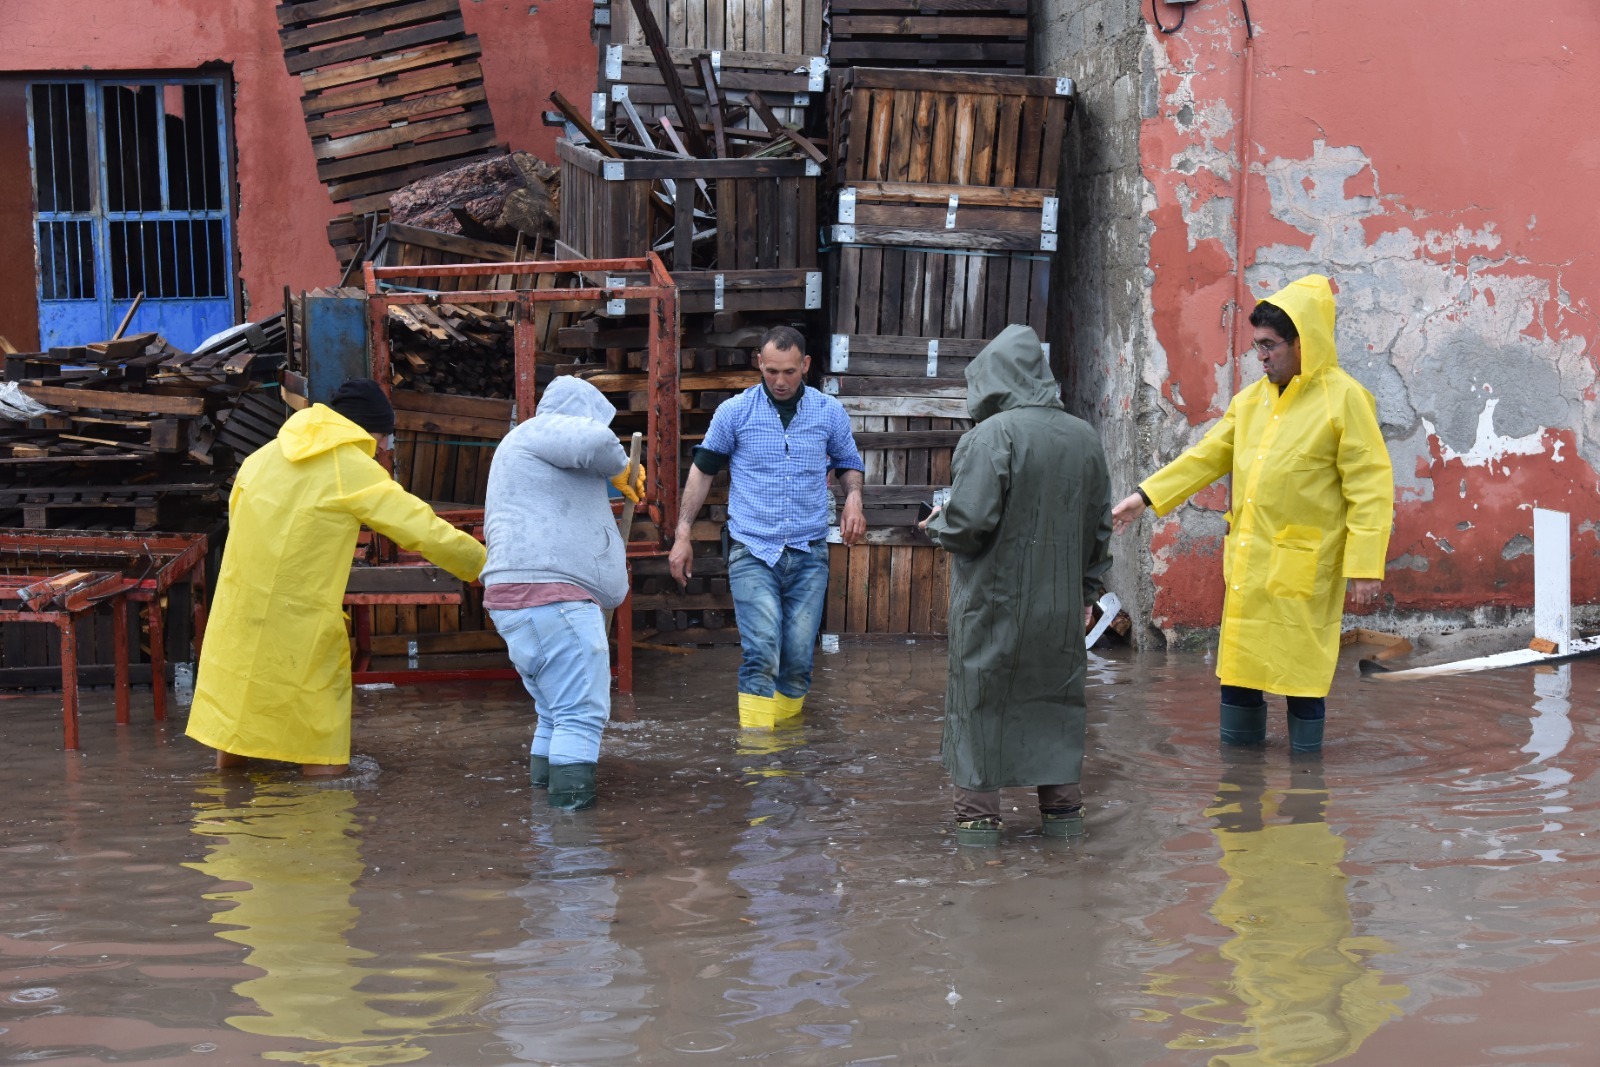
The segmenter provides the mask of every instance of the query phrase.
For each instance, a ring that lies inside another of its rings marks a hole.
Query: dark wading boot
[[[550,764],[547,756],[530,756],[529,773],[531,785],[535,788],[548,788],[550,775]]]
[[[595,802],[596,763],[576,763],[572,764],[551,765],[549,770],[548,803],[550,807],[566,811],[579,811],[593,806]]]
[[[1240,706],[1223,702],[1220,706],[1220,736],[1222,744],[1234,746],[1264,745],[1266,738],[1267,707],[1265,703],[1252,707]]]
[[[959,845],[980,846],[998,846],[1001,839],[1001,821],[996,818],[980,818],[972,819],[958,820],[956,824],[956,838]]]
[[[1083,808],[1079,808],[1064,812],[1042,812],[1042,831],[1044,836],[1054,838],[1078,837],[1084,834]]]
[[[1321,752],[1323,742],[1325,719],[1302,719],[1291,713],[1287,717],[1288,731],[1292,752],[1305,754]]]

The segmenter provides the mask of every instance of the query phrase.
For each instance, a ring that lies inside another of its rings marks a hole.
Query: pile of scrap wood
[[[430,394],[434,392],[488,398],[511,398],[514,388],[513,324],[509,318],[476,305],[444,303],[391,306],[388,310],[393,386]]]
[[[273,436],[283,419],[282,404],[259,391],[282,364],[285,342],[282,315],[261,323],[244,325],[212,339],[198,352],[182,352],[154,333],[80,346],[58,347],[42,353],[6,353],[4,380],[37,405],[26,418],[0,419],[0,525],[48,528],[193,529],[217,518],[238,459]]]

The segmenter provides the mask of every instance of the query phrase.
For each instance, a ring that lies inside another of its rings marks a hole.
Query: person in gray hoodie
[[[632,484],[627,484],[628,457],[609,426],[616,410],[592,384],[572,376],[557,377],[541,396],[535,416],[515,427],[499,444],[492,459],[485,509],[486,562],[482,573],[485,605],[536,707],[537,724],[529,753],[532,785],[547,788],[549,806],[574,811],[593,805],[601,733],[609,717],[610,666],[604,613],[620,605],[629,591],[624,549],[611,509],[607,482],[637,503],[645,483],[642,464]]]

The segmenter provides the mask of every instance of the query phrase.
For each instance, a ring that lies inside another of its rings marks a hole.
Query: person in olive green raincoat
[[[229,534],[199,664],[186,735],[217,750],[218,768],[235,766],[252,757],[300,764],[308,775],[342,773],[349,761],[352,694],[350,652],[342,605],[359,528],[364,524],[467,581],[476,580],[486,558],[483,544],[438,517],[425,502],[405,491],[374,458],[377,436],[393,433],[395,413],[378,385],[367,378],[343,384],[327,406],[317,404],[291,415],[275,438],[243,461],[229,501]]]
[[[1222,419],[1196,445],[1145,481],[1113,511],[1119,533],[1149,508],[1162,516],[1223,475],[1233,474],[1224,561],[1225,592],[1217,665],[1222,686],[1221,737],[1226,744],[1260,744],[1266,739],[1265,691],[1288,697],[1290,743],[1295,751],[1316,752],[1322,745],[1326,698],[1336,665],[1347,582],[1355,606],[1375,603],[1384,572],[1394,504],[1393,472],[1371,394],[1340,367],[1334,340],[1335,302],[1328,278],[1309,274],[1260,302],[1249,317],[1266,376],[1235,395]]]
[[[1110,482],[1102,443],[1088,424],[1066,412],[1037,335],[1027,326],[1010,325],[966,368],[968,410],[975,425],[960,441],[954,453],[949,501],[923,524],[928,536],[952,555],[947,699],[942,756],[956,789],[957,836],[963,843],[984,844],[998,841],[1001,786],[1037,786],[1047,834],[1065,837],[1082,831],[1080,775],[1086,731],[1084,618],[1086,606],[1098,599],[1110,564]]]

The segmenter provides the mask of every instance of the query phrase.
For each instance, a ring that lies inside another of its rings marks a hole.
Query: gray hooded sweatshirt
[[[492,460],[486,498],[485,535],[488,555],[481,579],[484,585],[547,583],[569,583],[588,591],[603,608],[615,608],[626,597],[628,586],[623,547],[609,501],[608,482],[627,466],[627,455],[609,427],[616,410],[594,386],[573,376],[557,377],[540,397],[535,416],[515,427],[498,445]]]

